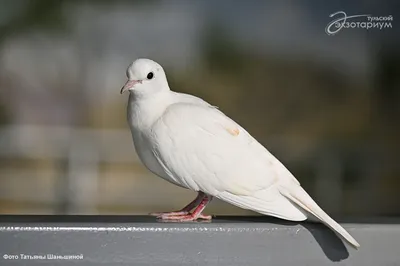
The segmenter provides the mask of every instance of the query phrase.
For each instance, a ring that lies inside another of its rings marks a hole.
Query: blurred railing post
[[[98,174],[99,158],[95,143],[95,139],[91,138],[87,132],[75,131],[71,139],[71,143],[68,158],[68,173],[67,178],[69,182],[67,188],[69,207],[67,210],[68,213],[96,213],[96,200],[98,185],[98,180],[99,172]]]

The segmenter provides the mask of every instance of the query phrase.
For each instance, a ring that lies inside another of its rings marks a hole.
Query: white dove
[[[199,219],[211,219],[211,217],[201,214],[205,207],[214,197],[242,208],[287,220],[300,221],[315,217],[332,229],[357,249],[360,245],[347,231],[324,212],[307,193],[288,169],[242,127],[219,110],[203,100],[191,95],[171,91],[163,68],[157,63],[149,59],[137,59],[127,69],[128,80],[121,90],[121,94],[126,91],[130,92],[127,111],[128,120],[137,154],[145,166],[156,175],[176,185],[198,192],[197,198],[179,211],[153,214],[163,220],[178,221],[193,221]]]

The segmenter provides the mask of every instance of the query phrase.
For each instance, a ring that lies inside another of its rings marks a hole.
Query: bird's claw
[[[163,217],[171,216],[175,216],[186,215],[190,213],[187,211],[174,211],[172,212],[155,212],[149,213],[150,216]]]
[[[204,214],[196,215],[198,216],[188,213],[190,214],[172,215],[163,215],[157,216],[158,220],[165,222],[185,222],[196,221],[199,219],[207,221],[209,221],[213,218],[212,217],[211,215],[202,215]]]
[[[202,212],[208,203],[211,201],[212,197],[205,194],[203,192],[199,192],[197,197],[190,203],[179,211],[168,212],[154,213],[149,214],[153,216],[156,216],[159,221],[168,222],[182,222],[195,221],[199,219],[209,221],[213,218],[209,215],[203,215]],[[195,209],[191,212],[189,211]]]

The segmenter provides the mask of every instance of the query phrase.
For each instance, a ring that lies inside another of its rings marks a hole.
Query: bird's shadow
[[[237,222],[267,223],[272,223],[287,226],[292,226],[294,227],[299,225],[303,227],[309,231],[323,251],[327,258],[332,261],[336,262],[347,259],[349,256],[349,252],[347,248],[343,242],[334,232],[324,225],[320,223],[314,222],[295,222],[287,221],[271,217],[261,216],[221,216],[214,220],[216,222],[226,222],[230,223]]]
[[[305,223],[301,223],[300,225],[306,228],[313,236],[325,254],[330,260],[335,262],[343,260],[349,258],[349,253],[346,246],[340,238],[331,230],[322,224],[315,224],[317,223],[312,224],[310,221]]]

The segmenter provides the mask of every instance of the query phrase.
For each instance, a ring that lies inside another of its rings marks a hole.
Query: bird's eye
[[[154,76],[153,72],[149,72],[147,76],[147,80],[148,78],[149,80],[153,78]]]

